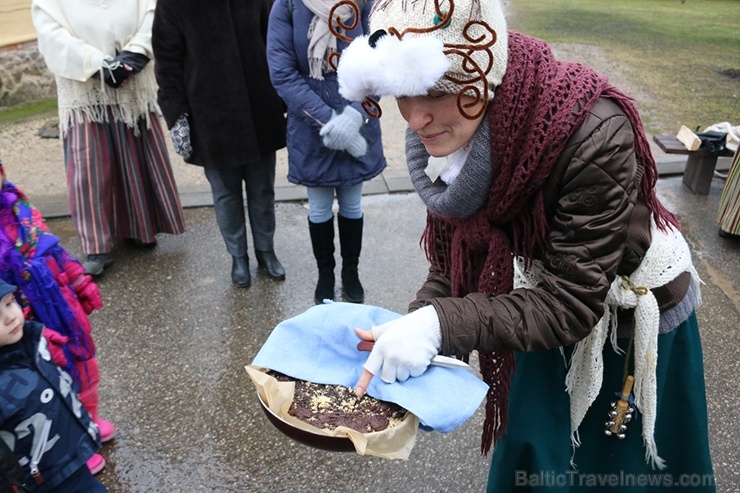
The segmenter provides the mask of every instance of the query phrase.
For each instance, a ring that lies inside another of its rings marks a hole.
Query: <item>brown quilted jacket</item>
[[[410,305],[409,311],[431,303],[439,314],[442,336],[442,354],[460,355],[475,350],[485,351],[507,349],[522,351],[568,346],[586,337],[603,314],[603,305],[612,282],[617,275],[629,275],[639,264],[650,244],[649,211],[641,197],[640,186],[643,170],[635,155],[633,131],[627,118],[617,105],[602,98],[594,106],[579,129],[571,136],[561,157],[544,186],[545,204],[550,230],[546,248],[536,254],[546,268],[541,282],[535,289],[515,289],[508,294],[492,297],[482,293],[472,293],[462,298],[451,298],[450,280],[432,267],[425,282]],[[666,286],[653,291],[662,310],[675,306],[687,293],[691,276],[683,274]],[[620,320],[626,321],[632,312],[620,312]]]

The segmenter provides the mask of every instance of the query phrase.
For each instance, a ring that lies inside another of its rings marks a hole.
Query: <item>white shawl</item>
[[[660,314],[657,302],[651,290],[664,285],[684,272],[690,271],[696,294],[696,306],[701,305],[700,286],[701,281],[692,263],[689,247],[680,232],[672,228],[665,232],[658,229],[651,216],[652,242],[642,262],[628,279],[618,277],[614,280],[604,303],[604,315],[595,326],[589,336],[575,344],[566,379],[566,391],[570,394],[571,440],[574,448],[580,445],[578,429],[587,411],[600,392],[603,378],[603,349],[608,336],[615,351],[622,352],[617,345],[617,312],[619,308],[635,310],[635,339],[634,346],[635,378],[634,391],[636,408],[642,413],[642,434],[646,449],[646,461],[654,467],[665,468],[664,460],[658,456],[657,447],[654,438],[654,430],[657,408],[656,373],[657,357],[657,342],[659,330]],[[536,286],[543,268],[541,261],[535,261],[529,271],[524,271],[522,258],[517,258],[515,262],[514,288],[530,288]]]
[[[71,125],[82,123],[84,115],[93,122],[107,122],[108,116],[107,107],[111,110],[114,119],[136,129],[139,118],[145,116],[149,124],[149,113],[159,111],[156,102],[157,87],[152,62],[117,89],[111,88],[90,76],[99,71],[104,60],[114,58],[117,52],[128,51],[152,58],[151,31],[155,5],[154,0],[110,0],[104,4],[80,0],[32,0],[32,20],[37,32],[39,50],[47,66],[56,77],[60,130],[64,136]]]

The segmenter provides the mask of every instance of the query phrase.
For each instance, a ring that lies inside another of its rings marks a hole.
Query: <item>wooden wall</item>
[[[31,19],[30,8],[31,10],[31,0],[0,0],[0,47],[3,47],[34,40],[36,39],[36,34]]]

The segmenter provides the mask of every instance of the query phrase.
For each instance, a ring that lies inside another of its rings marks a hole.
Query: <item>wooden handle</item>
[[[634,381],[634,376],[628,375],[625,380],[622,391],[621,398],[624,401],[628,401],[633,387]]]
[[[361,341],[357,344],[357,349],[360,351],[371,351],[374,345],[374,341],[363,341],[365,340]]]
[[[627,414],[630,406],[629,401],[634,382],[634,378],[632,375],[628,375],[625,380],[620,398],[616,403],[615,412],[612,423],[609,429],[612,434],[620,438],[624,437],[624,431],[621,427],[627,423],[625,417]]]

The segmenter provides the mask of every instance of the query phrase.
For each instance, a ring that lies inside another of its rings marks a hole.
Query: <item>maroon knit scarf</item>
[[[497,88],[488,113],[491,145],[493,182],[487,203],[479,211],[464,219],[444,217],[429,212],[422,242],[430,262],[451,277],[452,297],[464,297],[467,293],[480,292],[493,296],[509,293],[513,288],[513,255],[520,255],[529,263],[544,245],[548,231],[545,213],[542,186],[559,158],[569,137],[583,122],[593,104],[601,97],[610,98],[626,113],[634,130],[636,155],[644,167],[642,194],[660,226],[665,227],[666,222],[678,226],[675,218],[657,200],[654,189],[658,174],[639,116],[632,100],[607,83],[607,79],[583,65],[555,60],[546,42],[514,32],[509,32],[508,68],[501,86]],[[515,368],[513,350],[479,352],[480,369],[484,380],[489,386],[480,452],[487,454],[494,440],[500,442],[506,428],[510,380]]]

